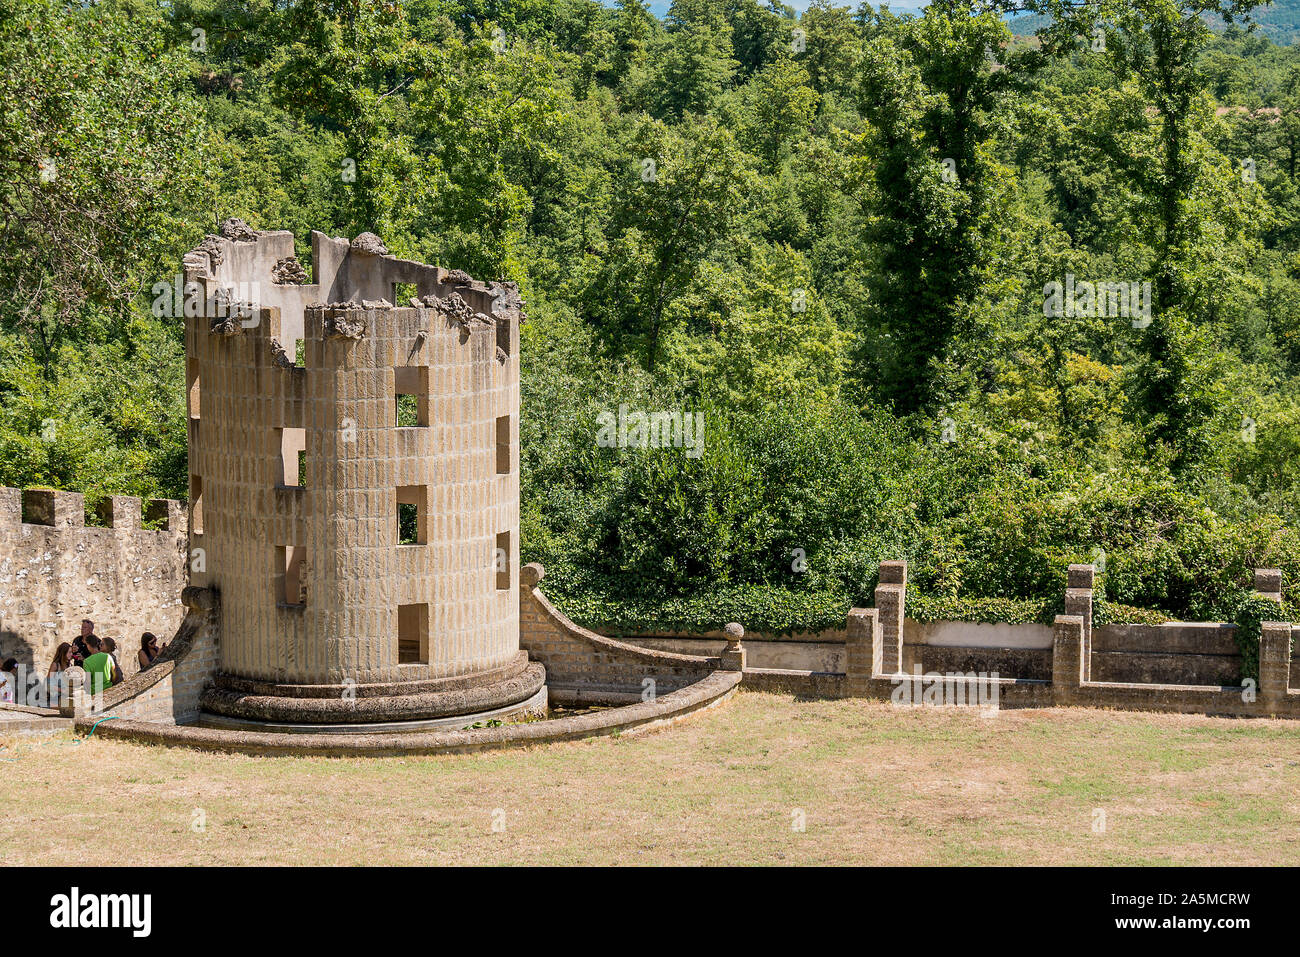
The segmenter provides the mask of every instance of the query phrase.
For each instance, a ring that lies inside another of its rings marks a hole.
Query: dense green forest
[[[149,287],[177,272],[181,255],[228,216],[296,233],[304,263],[309,229],[350,236],[374,230],[396,254],[519,282],[529,306],[523,345],[522,550],[547,566],[547,591],[573,616],[596,626],[811,628],[841,623],[848,606],[869,600],[881,559],[909,558],[916,614],[1045,620],[1058,606],[1069,562],[1104,564],[1104,617],[1226,619],[1239,614],[1254,565],[1284,568],[1291,601],[1300,597],[1300,52],[1253,33],[1242,19],[1251,4],[1192,0],[1043,0],[1029,7],[1045,24],[1034,37],[1013,38],[1005,2],[934,2],[919,16],[815,0],[804,13],[754,0],[677,0],[661,21],[639,0],[607,7],[590,0],[182,0],[0,1],[0,484],[184,497],[187,480],[180,323],[151,315]],[[704,427],[696,449],[611,447],[597,433],[618,409],[696,413]],[[1205,26],[1208,14],[1232,21],[1221,36]]]

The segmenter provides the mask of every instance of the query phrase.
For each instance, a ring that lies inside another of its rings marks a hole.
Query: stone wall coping
[[[1240,694],[1242,687],[1227,685],[1198,685],[1186,684],[1096,681],[1090,680],[1081,684],[1080,688],[1104,689],[1176,691],[1174,692],[1193,692],[1210,694],[1227,693]]]
[[[907,585],[907,562],[902,560],[880,561],[878,573],[878,581],[880,585]]]
[[[1085,589],[1091,591],[1095,584],[1095,566],[1088,564],[1070,564],[1067,570],[1067,589]]]
[[[930,646],[929,642],[916,638],[927,629],[969,626],[979,628],[1006,628],[1050,634],[1053,626],[1039,622],[1020,622],[1016,623],[942,619],[922,620],[906,617],[904,644],[912,646]],[[1183,629],[1228,634],[1236,631],[1234,623],[1169,621],[1160,623],[1120,622],[1094,625],[1094,632],[1113,634],[1145,629],[1166,630]],[[847,641],[847,628],[835,627],[818,632],[801,632],[786,634],[745,630],[744,642],[774,643],[843,644]],[[703,632],[661,630],[621,631],[614,640],[624,638],[634,640],[647,639],[725,641],[726,637],[720,629]],[[943,643],[940,647],[961,647],[980,648],[1005,646],[964,645],[952,646]],[[874,609],[849,609],[848,615]],[[1050,640],[1040,646],[1050,650]]]
[[[59,708],[41,707],[26,705],[19,703],[0,703],[0,711],[7,711],[18,712],[35,716],[46,717],[58,717],[60,713]],[[0,723],[0,730],[7,726]]]
[[[801,632],[786,634],[752,631],[746,628],[743,638],[746,644],[750,642],[830,643],[841,644],[846,641],[847,629],[843,627],[837,627],[818,632]],[[605,636],[611,640],[628,639],[656,639],[726,641],[727,637],[721,629],[699,632],[676,631],[664,629],[653,629],[643,631],[619,630],[612,636]]]

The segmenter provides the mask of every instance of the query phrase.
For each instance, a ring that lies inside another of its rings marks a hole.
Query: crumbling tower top
[[[313,232],[311,276],[295,258],[292,233],[254,231],[235,220],[185,256],[185,284],[203,306],[185,310],[190,423],[191,545],[201,560],[191,579],[221,590],[223,628],[220,673],[204,707],[221,715],[281,721],[358,720],[348,701],[367,696],[388,702],[369,720],[434,717],[511,706],[540,692],[542,673],[518,648],[518,338],[523,306],[514,284],[477,282],[464,273],[393,257],[373,233],[347,240]]]

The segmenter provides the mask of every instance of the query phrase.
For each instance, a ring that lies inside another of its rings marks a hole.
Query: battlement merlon
[[[198,285],[203,304],[223,294],[235,302],[253,302],[256,309],[278,308],[280,321],[274,337],[286,345],[307,336],[305,313],[308,306],[354,303],[358,306],[383,303],[399,307],[432,305],[432,299],[449,299],[454,295],[482,319],[509,327],[497,332],[503,344],[511,341],[514,330],[524,321],[524,303],[514,282],[478,282],[462,271],[392,257],[377,236],[365,232],[351,241],[312,230],[312,283],[305,282],[306,276],[294,257],[294,239],[291,231],[254,231],[238,220],[227,220],[219,235],[210,235],[184,257],[184,283]],[[249,322],[248,327],[271,333],[264,324]]]
[[[109,495],[101,497],[96,508],[98,526],[87,526],[85,522],[85,497],[83,493],[45,488],[22,489],[0,486],[0,528],[27,525],[55,530],[112,529],[121,532],[136,532],[144,530],[143,521],[157,526],[157,531],[183,534],[186,528],[184,506],[177,500],[152,499],[145,503],[137,496]]]

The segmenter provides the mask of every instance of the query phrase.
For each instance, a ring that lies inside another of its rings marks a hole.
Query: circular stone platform
[[[457,728],[473,722],[483,715],[498,712],[521,715],[540,692],[545,693],[545,669],[540,663],[530,662],[526,652],[519,652],[506,666],[475,675],[379,684],[317,685],[284,685],[217,674],[214,686],[202,692],[201,707],[206,716],[251,722],[291,725],[347,725],[398,723],[408,728],[410,722],[448,718]]]
[[[193,727],[239,731],[258,731],[291,734],[388,734],[406,732],[446,730],[466,730],[476,726],[486,726],[490,721],[507,722],[546,718],[548,699],[547,690],[544,686],[525,701],[480,713],[437,718],[343,724],[295,723],[255,720],[208,713],[203,714]]]

